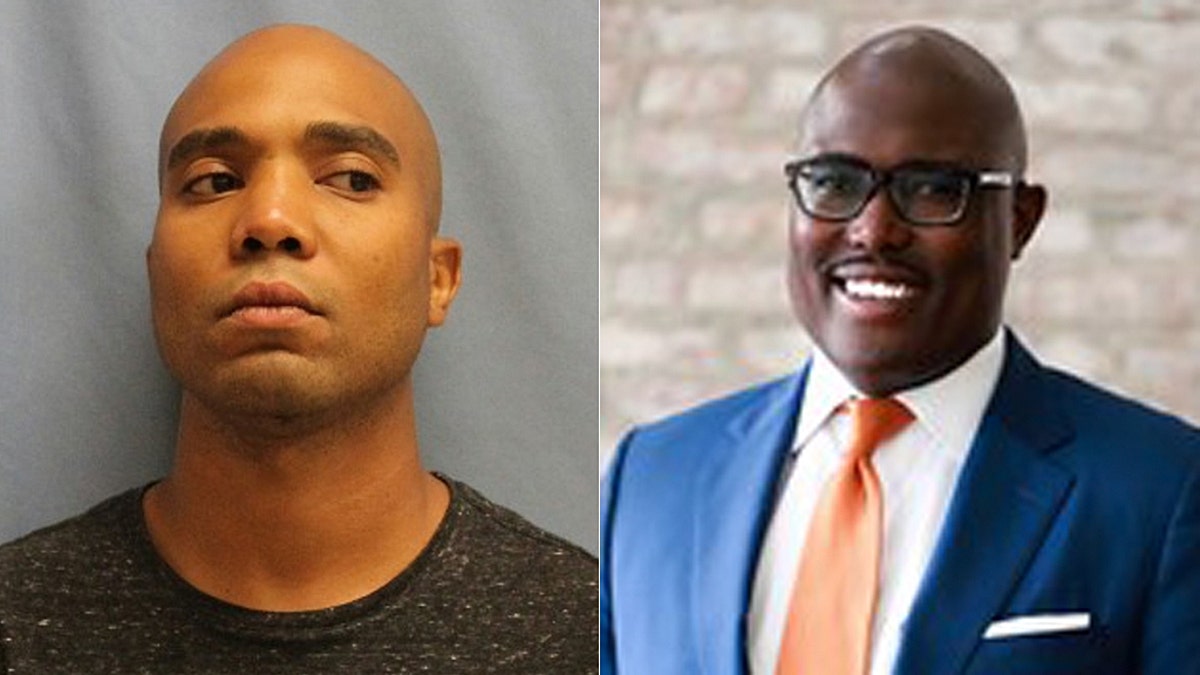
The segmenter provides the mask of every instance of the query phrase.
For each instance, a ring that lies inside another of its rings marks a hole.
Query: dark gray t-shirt
[[[150,543],[141,510],[142,488],[114,497],[85,514],[0,547],[0,660],[10,673],[300,674],[305,673],[592,673],[597,671],[597,570],[595,558],[583,550],[541,530],[463,484],[445,479],[453,492],[448,512],[432,540],[411,566],[380,590],[355,602],[320,611],[285,613],[252,611],[217,600],[188,585],[163,562]]]

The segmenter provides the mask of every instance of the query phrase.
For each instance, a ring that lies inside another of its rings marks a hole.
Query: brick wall
[[[845,51],[882,28],[917,21],[944,27],[979,47],[1010,76],[1024,109],[1031,138],[1031,177],[1050,189],[1051,205],[1034,243],[1014,269],[1006,317],[1044,359],[1200,423],[1200,77],[1194,73],[1200,49],[1200,7],[1180,0],[957,1],[897,0],[890,2],[741,2],[601,0],[601,15],[601,296],[600,300],[601,456],[605,457],[624,429],[741,386],[782,373],[801,362],[809,343],[789,312],[783,280],[785,216],[789,201],[779,168],[794,139],[797,112],[816,78]]]

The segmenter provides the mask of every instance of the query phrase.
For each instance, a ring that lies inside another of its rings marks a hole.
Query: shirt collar
[[[1004,330],[997,330],[991,339],[965,362],[937,380],[898,393],[894,396],[905,404],[924,428],[934,437],[938,445],[958,459],[965,457],[999,377],[1004,359]],[[798,452],[847,399],[861,394],[818,347],[815,348],[796,427],[792,451]]]

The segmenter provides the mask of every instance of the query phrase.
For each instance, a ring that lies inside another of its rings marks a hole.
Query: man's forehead
[[[184,139],[210,129],[236,129],[244,136],[256,134],[255,125],[265,125],[273,131],[290,133],[298,138],[303,130],[311,138],[312,125],[331,120],[344,127],[343,137],[354,136],[392,156],[386,147],[399,145],[405,129],[414,126],[406,120],[415,104],[406,88],[393,74],[363,51],[341,40],[328,40],[321,35],[284,44],[239,41],[212,60],[188,85],[173,106],[165,122],[160,143],[163,164],[169,163],[175,147]],[[316,138],[331,138],[333,133],[317,134]]]
[[[241,101],[253,101],[275,96],[281,99],[292,99],[298,104],[320,96],[341,101],[353,100],[366,112],[388,110],[402,105],[411,95],[399,80],[387,70],[357,50],[336,49],[328,46],[316,50],[302,43],[264,53],[249,49],[223,53],[207,65],[183,90],[168,116],[168,124],[173,118],[200,111],[220,110]]]
[[[226,69],[243,69],[265,64],[275,67],[282,61],[304,59],[308,62],[321,61],[341,64],[352,70],[372,70],[379,74],[385,74],[399,82],[386,66],[365,50],[333,33],[319,28],[308,26],[283,25],[270,27],[253,32],[231,43],[208,62],[197,75],[198,80],[213,72],[219,72]]]
[[[901,32],[864,45],[840,61],[815,89],[801,118],[799,143],[804,151],[848,151],[857,146],[878,147],[892,141],[894,153],[931,159],[977,162],[1020,156],[1020,117],[1005,80],[980,54],[962,43],[936,32]],[[880,154],[889,154],[885,148],[879,147]]]
[[[992,116],[981,99],[968,90],[950,88],[939,82],[897,77],[896,78],[846,79],[830,83],[810,103],[803,114],[801,130],[803,134],[820,136],[863,133],[890,127],[906,128],[914,132],[926,129],[933,135],[959,133],[963,127],[974,127],[979,120]]]
[[[905,48],[894,47],[889,49],[867,50],[857,57],[848,58],[831,71],[812,96],[811,106],[831,102],[835,105],[849,102],[856,106],[868,106],[884,111],[901,101],[908,106],[923,105],[964,109],[975,109],[994,95],[995,84],[967,69],[957,60],[940,51],[913,47]]]

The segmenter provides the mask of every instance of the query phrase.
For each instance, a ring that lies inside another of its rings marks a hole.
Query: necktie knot
[[[851,417],[851,438],[848,448],[848,455],[856,459],[868,456],[881,444],[896,434],[914,419],[912,413],[898,400],[890,398],[857,398],[847,401],[845,405]]]

